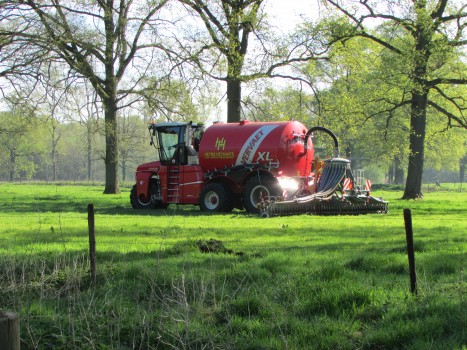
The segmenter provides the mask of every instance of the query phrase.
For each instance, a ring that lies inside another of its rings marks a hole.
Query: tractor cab
[[[199,143],[204,132],[204,128],[203,124],[196,124],[191,122],[187,123],[179,122],[169,122],[165,123],[150,124],[149,128],[151,133],[151,144],[155,145],[159,152],[159,159],[162,165],[194,165],[198,164],[198,159]]]

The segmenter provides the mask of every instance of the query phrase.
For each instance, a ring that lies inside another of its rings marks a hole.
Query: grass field
[[[403,349],[467,349],[467,283],[465,279],[467,236],[467,188],[461,193],[457,188],[426,193],[422,201],[400,201],[401,191],[380,191],[373,193],[390,201],[390,213],[385,215],[345,216],[336,217],[304,215],[263,219],[237,211],[224,215],[207,215],[194,206],[181,207],[171,206],[165,211],[134,211],[129,204],[129,188],[124,188],[121,195],[102,195],[103,186],[40,184],[4,184],[0,185],[0,308],[20,314],[22,349]],[[403,215],[403,208],[411,208],[413,219],[418,295],[411,295],[410,290]],[[89,275],[87,204],[94,203],[97,253],[97,282],[93,284]]]

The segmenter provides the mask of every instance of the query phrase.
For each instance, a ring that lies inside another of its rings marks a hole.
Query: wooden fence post
[[[90,262],[90,266],[91,280],[94,285],[95,285],[96,279],[96,257],[95,234],[94,212],[94,208],[93,204],[88,204],[88,218],[89,240]]]
[[[16,314],[9,312],[0,312],[0,350],[20,350],[20,335],[19,318]]]
[[[410,209],[404,209],[404,217],[406,234],[407,248],[408,259],[409,263],[410,279],[410,286],[412,294],[417,294],[416,272],[415,265],[414,243],[413,240],[413,232],[411,212]]]

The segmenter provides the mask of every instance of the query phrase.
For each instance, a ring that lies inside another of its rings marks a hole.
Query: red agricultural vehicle
[[[174,122],[154,123],[149,126],[151,142],[159,152],[159,160],[137,166],[136,183],[131,191],[130,199],[133,208],[165,208],[170,204],[198,204],[202,210],[208,212],[229,212],[236,208],[264,216],[287,215],[306,213],[328,215],[337,214],[387,213],[388,202],[370,196],[369,185],[364,190],[357,185],[350,167],[350,161],[339,157],[337,137],[329,130],[322,127],[307,128],[298,121],[280,122],[254,122],[242,121],[238,123],[216,123],[205,129],[203,124]],[[312,137],[315,132],[324,132],[332,138],[336,156],[322,161],[315,159]]]

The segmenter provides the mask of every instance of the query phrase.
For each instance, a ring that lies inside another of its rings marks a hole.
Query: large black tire
[[[248,182],[245,188],[243,196],[243,202],[245,209],[249,212],[253,214],[260,214],[260,210],[258,207],[258,203],[261,202],[261,198],[268,197],[279,196],[281,192],[280,189],[279,184],[275,181],[271,179],[267,179],[260,177],[252,177]]]
[[[164,203],[160,200],[154,200],[154,196],[158,191],[158,186],[156,182],[152,181],[149,186],[150,197],[147,201],[143,201],[142,199],[137,196],[137,192],[136,185],[133,186],[130,193],[130,200],[131,204],[134,209],[163,209],[167,208],[169,204]]]
[[[210,183],[205,186],[200,195],[199,201],[199,205],[202,211],[209,212],[231,212],[233,209],[235,204],[234,197],[232,192],[228,186],[220,183]]]

